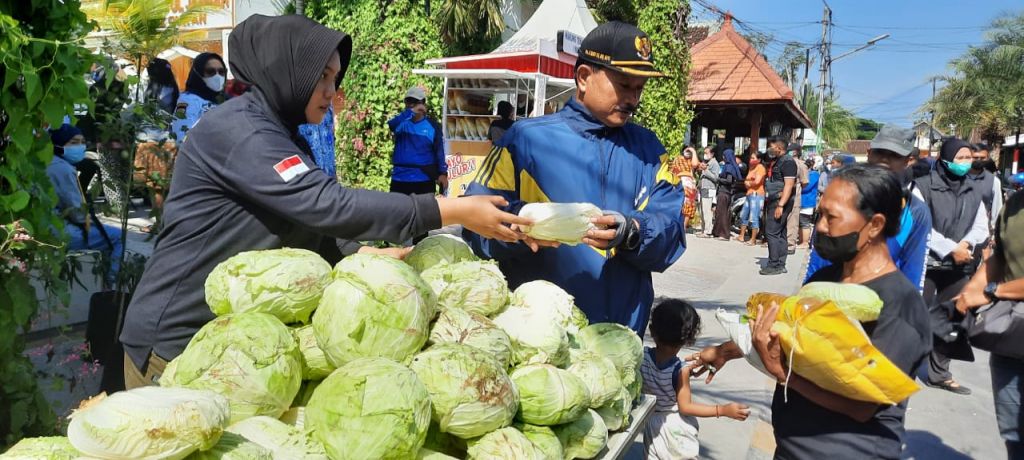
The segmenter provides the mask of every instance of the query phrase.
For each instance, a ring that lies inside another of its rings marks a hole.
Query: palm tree
[[[457,53],[472,53],[489,51],[501,34],[505,26],[504,20],[501,10],[501,0],[442,0],[440,7],[434,15],[434,19],[438,27],[442,40]]]
[[[821,135],[822,142],[834,148],[844,148],[847,142],[856,138],[858,126],[858,119],[855,114],[843,107],[833,98],[828,98],[824,107],[824,115]],[[818,111],[818,94],[808,94],[807,103],[803,108],[805,112],[811,120],[816,120]]]
[[[951,74],[941,78],[947,83],[935,96],[922,107],[922,111],[934,113],[936,126],[954,125],[962,136],[976,129],[983,138],[994,144],[1001,143],[1003,135],[1024,125],[1024,12],[1015,16],[994,21],[987,35],[986,43],[981,46],[973,47],[950,63]]]

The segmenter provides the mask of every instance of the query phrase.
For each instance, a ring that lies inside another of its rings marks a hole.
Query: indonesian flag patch
[[[297,154],[292,156],[288,157],[274,165],[275,172],[286,182],[305,172],[309,171],[309,168]]]

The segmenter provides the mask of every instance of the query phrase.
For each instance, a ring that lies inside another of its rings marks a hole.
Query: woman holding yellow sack
[[[873,165],[851,165],[835,173],[819,203],[821,215],[816,226],[815,247],[821,256],[831,261],[832,266],[815,274],[811,281],[839,282],[862,285],[874,291],[884,304],[877,320],[861,323],[873,346],[909,377],[915,374],[929,350],[931,335],[927,310],[916,287],[901,274],[889,255],[885,239],[899,233],[902,200],[892,198],[904,196],[899,181],[887,170]],[[774,304],[764,307],[750,324],[753,329],[753,345],[768,372],[779,381],[772,404],[772,418],[777,445],[776,458],[792,459],[849,458],[899,458],[905,433],[904,422],[907,400],[895,405],[882,405],[851,399],[827,390],[788,370],[778,334],[771,329],[780,306]],[[710,370],[717,371],[728,360],[739,356],[738,347],[732,342],[703,350],[698,357]]]

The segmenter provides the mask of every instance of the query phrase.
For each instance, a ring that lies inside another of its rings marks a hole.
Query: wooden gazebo
[[[720,31],[709,36],[695,45],[690,51],[692,63],[687,99],[694,108],[695,114],[692,124],[694,132],[703,127],[712,130],[726,130],[726,138],[747,137],[751,139],[749,152],[756,152],[759,138],[789,132],[798,128],[811,128],[811,121],[794,100],[794,92],[771,67],[761,54],[733,28],[731,17],[727,15]],[[772,133],[773,125],[780,133]]]

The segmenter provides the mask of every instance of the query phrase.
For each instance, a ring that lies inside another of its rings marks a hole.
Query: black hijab
[[[936,168],[941,174],[947,184],[955,191],[959,189],[959,185],[963,182],[966,176],[958,176],[952,173],[946,164],[947,161],[953,163],[957,153],[962,148],[971,148],[971,144],[959,138],[951,138],[943,142],[940,152],[940,159]]]
[[[254,15],[241,23],[232,31],[229,41],[230,64],[232,72],[236,78],[255,87],[265,97],[271,108],[293,133],[300,124],[306,123],[305,109],[331,53],[336,50],[339,54],[341,66],[336,83],[340,84],[349,64],[352,48],[352,40],[347,34],[330,29],[306,17],[295,15],[269,17],[261,15]]]
[[[186,91],[197,95],[208,101],[218,103],[223,102],[223,91],[215,91],[209,88],[205,83],[203,73],[205,69],[207,62],[212,59],[218,59],[223,65],[224,62],[220,55],[213,53],[205,52],[199,54],[194,59],[186,81]]]
[[[173,98],[171,104],[170,112],[174,110],[173,106],[180,95],[171,64],[166,60],[159,58],[155,58],[147,65],[147,70],[149,77],[149,83],[146,90],[146,95],[147,99],[159,100],[161,91],[163,87],[168,87],[172,88]]]

